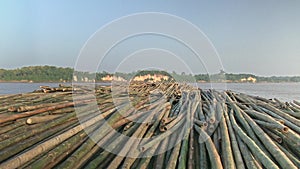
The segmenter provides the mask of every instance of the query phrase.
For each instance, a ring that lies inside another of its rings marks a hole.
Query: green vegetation
[[[28,67],[24,67],[19,69],[10,70],[0,69],[0,81],[23,81],[42,82],[56,82],[71,81],[72,79],[73,69],[69,68],[64,68],[52,66],[30,66]]]
[[[167,76],[171,77],[177,81],[182,82],[182,81],[187,82],[243,82],[254,82],[248,79],[249,78],[255,79],[255,82],[273,82],[277,83],[284,82],[300,82],[300,76],[295,76],[291,77],[287,76],[276,77],[278,76],[266,77],[262,77],[251,74],[239,74],[225,73],[223,70],[219,73],[211,75],[205,74],[199,74],[193,75],[184,73],[178,74],[174,71],[170,73],[165,71],[151,70],[146,70],[142,71],[129,73],[124,73],[118,72],[114,74],[109,73],[104,71],[99,73],[77,72],[75,73],[77,78],[80,82],[85,79],[91,80],[92,79],[96,79],[99,83],[103,77],[109,76],[113,76],[120,77],[126,80],[129,80],[135,76],[141,76],[149,74],[151,75],[158,74]],[[71,82],[73,77],[74,69],[70,68],[66,68],[51,66],[31,66],[10,70],[0,69],[0,82],[13,82],[11,81],[20,82]]]

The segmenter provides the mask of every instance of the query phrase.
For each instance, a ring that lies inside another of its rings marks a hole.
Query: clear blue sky
[[[137,12],[160,12],[169,13],[187,19],[201,29],[213,43],[220,55],[225,71],[237,73],[244,72],[253,73],[259,75],[300,75],[300,1],[259,0],[247,1],[212,1],[160,0],[142,1],[138,0],[78,1],[65,0],[23,1],[5,0],[0,2],[0,68],[14,68],[31,65],[51,65],[67,67],[74,67],[79,51],[90,36],[102,26],[117,18]]]

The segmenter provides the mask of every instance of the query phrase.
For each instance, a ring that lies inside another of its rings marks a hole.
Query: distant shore
[[[250,82],[207,82],[199,81],[196,83],[204,83],[202,84],[213,83],[215,84],[220,83],[225,83],[242,84],[266,84],[270,83],[268,84],[281,83],[283,84],[288,83],[300,83],[300,82],[266,82],[268,81],[262,82],[254,82],[256,83]],[[19,81],[15,80],[11,81],[6,81],[0,80],[0,83],[58,83],[65,84],[72,83],[72,81],[63,82],[59,81],[33,81],[23,80]],[[94,82],[97,83],[110,83],[113,81],[96,81],[98,82]],[[92,82],[82,82],[85,83],[94,83]]]
[[[224,70],[220,70],[220,72],[212,73],[211,74],[205,73],[192,74],[184,72],[179,73],[174,71],[170,72],[157,70],[145,70],[134,72],[129,73],[119,72],[112,72],[100,71],[95,73],[87,72],[76,71],[72,68],[51,66],[44,65],[46,66],[29,66],[20,68],[12,69],[0,69],[0,82],[5,83],[65,83],[74,81],[87,82],[93,83],[95,80],[99,83],[109,82],[113,80],[121,81],[130,80],[132,79],[138,81],[145,82],[153,82],[168,81],[174,79],[179,82],[179,81],[186,82],[191,81],[189,82],[195,81],[199,83],[207,83],[211,82],[216,83],[222,82],[223,83],[281,83],[300,82],[300,75],[290,76],[260,76],[250,73],[235,73],[225,72]]]

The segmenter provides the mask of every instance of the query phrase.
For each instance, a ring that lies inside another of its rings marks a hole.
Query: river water
[[[205,89],[209,89],[213,86],[214,89],[218,90],[222,90],[226,89],[234,91],[240,93],[251,94],[249,95],[259,96],[270,99],[271,98],[277,98],[283,101],[289,101],[296,100],[300,101],[300,83],[230,83],[224,84],[220,83],[220,84],[217,83],[212,85],[208,83],[197,83],[198,87]],[[39,87],[44,85],[54,87],[58,86],[58,83],[0,83],[0,95],[5,94],[12,94],[30,92],[34,90],[39,89]],[[108,83],[99,83],[102,85],[111,85]],[[70,85],[69,83],[65,85]]]

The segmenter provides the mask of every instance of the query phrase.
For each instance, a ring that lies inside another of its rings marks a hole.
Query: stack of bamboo
[[[77,87],[75,92],[72,87],[62,86],[55,88],[43,86],[41,90],[30,93],[0,96],[0,163],[0,168],[126,168],[245,168],[300,168],[300,103],[296,101],[287,104],[276,99],[271,100],[228,91],[202,90],[191,86],[174,83],[148,84],[131,84],[129,88],[120,85],[113,90],[109,87],[99,86],[93,89],[81,86]],[[89,93],[94,93],[96,97],[91,97]]]

